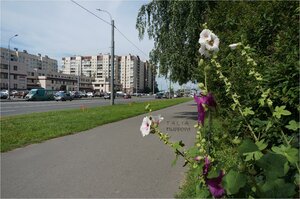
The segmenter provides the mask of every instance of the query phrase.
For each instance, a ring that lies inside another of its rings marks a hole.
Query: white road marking
[[[13,112],[17,110],[10,110],[2,111],[1,109],[1,112]]]

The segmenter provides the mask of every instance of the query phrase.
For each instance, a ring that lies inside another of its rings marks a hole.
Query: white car
[[[93,92],[90,92],[86,93],[87,97],[94,97],[94,96]]]

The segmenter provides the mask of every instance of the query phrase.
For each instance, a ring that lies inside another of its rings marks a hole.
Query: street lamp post
[[[10,38],[8,44],[8,51],[9,55],[8,66],[8,98],[10,101],[10,66],[11,56],[10,47],[10,43],[13,38],[18,36],[18,34],[16,34]]]
[[[111,105],[114,105],[114,20],[113,20],[111,15],[108,11],[100,9],[96,9],[99,11],[102,11],[108,13],[110,17],[112,30],[111,31]]]

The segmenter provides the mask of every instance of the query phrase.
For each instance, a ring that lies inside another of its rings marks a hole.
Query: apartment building
[[[147,87],[153,92],[154,92],[155,82],[155,80],[156,68],[147,61],[145,63],[145,88]]]
[[[152,89],[153,82],[155,82],[155,75],[152,70],[148,61],[145,62],[140,59],[139,56],[130,55],[118,56],[116,55],[114,59],[114,85],[116,91],[122,91],[127,93],[144,92],[145,87]],[[92,83],[93,90],[103,92],[110,92],[111,90],[110,84],[111,76],[111,58],[110,54],[98,54],[100,55],[84,56],[78,56],[66,57],[62,58],[62,65],[63,73],[73,75],[84,75],[95,79]]]
[[[66,57],[62,58],[63,66],[62,64],[63,74],[83,75],[94,78],[94,81],[92,82],[93,90],[103,92],[108,92],[112,89],[110,88],[111,74],[111,56],[108,54],[101,54],[93,56],[78,56]],[[114,78],[115,90],[119,90],[122,88],[120,84],[120,58],[117,56],[115,56],[114,61]]]
[[[25,50],[19,53],[18,49],[9,50],[5,48],[1,48],[0,66],[1,70],[0,77],[0,85],[1,89],[8,89],[8,64],[9,58],[11,59],[10,64],[10,89],[21,90],[43,87],[41,88],[56,90],[76,90],[78,87],[78,82],[80,82],[79,90],[93,90],[92,83],[94,80],[93,78],[82,76],[78,77],[73,75],[71,76],[65,76],[58,72],[58,67],[57,60],[49,58],[47,55],[43,56],[40,54],[36,55],[30,54]]]

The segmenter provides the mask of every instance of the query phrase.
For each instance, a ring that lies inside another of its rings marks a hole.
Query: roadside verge
[[[139,103],[123,104],[111,106],[104,106],[93,108],[82,107],[79,109],[74,110],[54,111],[42,113],[35,113],[17,116],[1,117],[1,152],[9,151],[19,147],[22,147],[30,144],[37,143],[50,139],[76,133],[109,123],[118,121],[135,116],[146,113],[145,106],[150,103],[153,111],[161,109],[192,100],[191,98],[176,98],[178,99],[162,100],[157,100]]]

